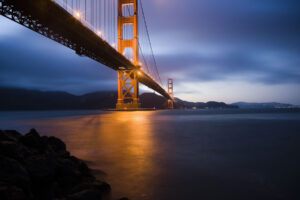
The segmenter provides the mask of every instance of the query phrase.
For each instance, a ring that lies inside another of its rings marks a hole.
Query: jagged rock
[[[67,200],[100,200],[104,199],[102,197],[101,191],[93,189],[86,189],[88,190],[84,190],[80,192],[73,194],[68,197],[67,196]]]
[[[28,196],[25,191],[21,188],[14,186],[13,186],[3,183],[0,182],[0,199],[3,200],[20,200],[29,199]]]
[[[2,131],[1,129],[0,134],[0,141],[16,141],[14,142],[18,141],[18,140],[22,135],[16,131],[14,130],[10,130]]]
[[[57,165],[56,162],[55,158],[40,156],[32,156],[25,161],[25,165],[29,172],[32,180],[40,183],[44,181],[48,182],[52,180],[54,175],[55,175],[56,165]]]
[[[1,141],[0,139],[0,155],[1,155],[12,158],[19,161],[23,161],[24,159],[24,154],[26,150],[27,149],[22,148],[22,146],[18,145],[15,141],[7,140]]]
[[[7,136],[4,131],[0,130],[0,140],[3,141],[12,141],[12,139]]]
[[[88,177],[92,177],[91,172],[91,171],[88,167],[86,163],[79,159],[73,156],[70,156],[69,159],[79,167],[77,168],[81,171],[80,172],[84,174]]]
[[[65,143],[64,143],[59,139],[55,137],[51,137],[53,136],[49,137],[47,141],[48,145],[50,145],[53,149],[54,151],[58,152],[62,152],[66,151],[66,147]]]
[[[55,196],[55,192],[57,185],[55,181],[56,165],[56,160],[55,158],[43,155],[38,155],[40,156],[34,156],[30,157],[25,161],[25,165],[29,172],[32,183],[33,188],[36,188],[33,192],[34,196],[38,199],[42,199],[49,200],[54,198]]]
[[[110,185],[104,182],[97,181],[86,164],[79,159],[73,156],[66,150],[66,145],[59,139],[54,137],[40,136],[35,129],[31,129],[30,132],[23,136],[19,133],[15,131],[4,131],[0,130],[0,200],[17,200],[22,199],[27,200],[50,200],[54,199],[67,200],[93,200],[110,199]]]
[[[111,190],[110,185],[104,182],[98,181],[95,181],[91,182],[87,182],[77,186],[77,188],[76,186],[72,192],[73,193],[77,193],[84,190],[93,189],[101,191],[102,194],[107,196],[109,195]]]
[[[7,184],[7,186],[14,186],[19,187],[27,191],[30,189],[31,182],[30,179],[29,175],[26,169],[17,161],[8,157],[0,156],[0,181]]]
[[[18,141],[27,147],[35,151],[36,152],[41,151],[43,148],[43,144],[42,140],[40,136],[35,129],[31,129],[29,133],[25,134],[25,136],[22,136]]]
[[[77,165],[70,160],[68,159],[60,159],[57,164],[56,177],[60,189],[64,191],[70,191],[72,188],[81,183],[81,182],[84,177],[79,170]]]

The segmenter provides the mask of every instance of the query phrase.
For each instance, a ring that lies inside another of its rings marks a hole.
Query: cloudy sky
[[[198,101],[223,101],[229,103],[238,101],[259,102],[275,101],[300,105],[300,0],[294,0],[170,0],[143,0],[144,6],[154,50],[162,79],[165,83],[168,77],[174,78],[175,96],[185,100]],[[87,58],[77,56],[74,52],[61,45],[39,35],[3,17],[0,17],[0,86],[9,86],[45,90],[57,90],[66,91],[76,94],[102,90],[117,90],[117,74],[112,70]]]

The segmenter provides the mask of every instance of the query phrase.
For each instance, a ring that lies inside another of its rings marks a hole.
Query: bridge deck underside
[[[129,69],[137,69],[137,67],[130,62],[127,58],[118,52],[106,42],[69,13],[57,4],[49,0],[0,0],[0,14],[24,26],[69,48],[74,50],[79,55],[86,56],[115,70],[122,68]],[[170,100],[169,94],[155,81],[152,78],[142,71],[142,75],[139,77],[139,81],[143,84],[159,93]]]

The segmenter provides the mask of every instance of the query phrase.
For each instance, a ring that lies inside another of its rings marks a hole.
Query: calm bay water
[[[114,112],[94,111],[44,111],[0,112],[0,129],[15,129],[24,133],[34,127],[43,135],[52,135],[61,138],[67,145],[68,150],[74,155],[88,162],[89,166],[97,171],[96,176],[110,183],[115,197],[127,196],[133,200],[147,200],[200,199],[207,200],[218,199],[252,199],[300,199],[298,193],[300,161],[300,112],[272,112],[268,113],[249,111],[202,111],[182,110],[180,111]]]

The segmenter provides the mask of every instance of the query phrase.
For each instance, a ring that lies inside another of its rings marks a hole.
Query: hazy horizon
[[[78,96],[82,96],[88,94],[102,92],[113,92],[117,93],[119,91],[115,90],[101,90],[88,92],[77,94],[79,93],[74,93],[62,90],[48,90],[29,88],[25,88],[9,86],[0,86],[0,88],[11,89],[22,89],[35,91],[46,92],[65,92],[72,95]],[[262,102],[256,102],[237,101],[233,102],[223,102],[227,104],[242,103],[257,103],[261,104],[266,103],[275,103],[286,104],[290,104],[296,106],[300,106],[300,105],[283,102],[270,101]],[[216,101],[212,99],[208,101],[189,101],[185,99],[182,99],[176,96],[175,97],[175,98],[179,98],[181,100],[196,103],[205,103],[210,101],[219,102],[221,101]],[[156,92],[151,91],[147,91],[145,90],[140,92],[140,95],[148,93],[154,93],[159,96],[163,96]]]

